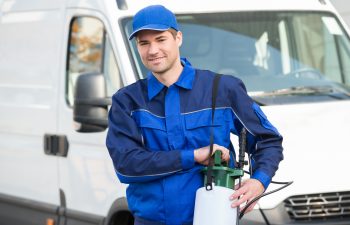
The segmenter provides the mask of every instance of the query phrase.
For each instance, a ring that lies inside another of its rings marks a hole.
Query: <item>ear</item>
[[[182,32],[180,31],[178,31],[176,37],[176,39],[178,47],[181,47],[182,43]]]

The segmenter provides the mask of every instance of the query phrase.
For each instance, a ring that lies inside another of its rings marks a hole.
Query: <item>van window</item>
[[[224,74],[233,75],[243,80],[246,85],[250,95],[264,104],[279,104],[315,101],[349,99],[350,93],[350,43],[349,38],[339,22],[332,14],[323,12],[261,12],[236,12],[178,15],[179,27],[183,34],[183,43],[180,49],[181,56],[187,58],[195,68],[207,69]],[[134,40],[129,45],[140,77],[144,77],[147,73],[138,55]],[[123,20],[125,35],[129,35],[131,31],[131,18]]]
[[[94,72],[103,73],[106,81],[107,95],[112,96],[122,85],[119,70],[114,53],[112,49],[110,39],[102,22],[96,18],[88,17],[77,17],[72,20],[70,27],[70,33],[68,51],[66,94],[68,104],[72,106],[74,102],[74,89],[77,78],[81,74]]]

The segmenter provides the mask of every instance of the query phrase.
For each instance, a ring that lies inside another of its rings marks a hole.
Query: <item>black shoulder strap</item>
[[[214,135],[214,127],[213,129],[215,111],[216,105],[216,101],[218,89],[218,85],[221,77],[223,75],[219,74],[215,74],[214,81],[213,79],[212,94],[212,124],[210,132],[210,147],[209,156],[208,154],[209,160],[208,167],[206,176],[207,176],[206,190],[212,190],[212,186],[213,178],[212,173],[213,161],[212,152],[213,154]]]

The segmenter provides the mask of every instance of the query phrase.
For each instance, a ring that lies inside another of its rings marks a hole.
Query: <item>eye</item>
[[[148,42],[140,42],[138,43],[140,46],[144,46],[148,44]]]
[[[159,37],[158,42],[162,42],[166,41],[166,38],[160,38]]]

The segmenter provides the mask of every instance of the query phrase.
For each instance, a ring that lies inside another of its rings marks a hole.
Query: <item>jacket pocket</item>
[[[211,130],[213,130],[214,134],[214,143],[221,145],[226,146],[225,144],[226,136],[228,136],[224,118],[223,111],[216,110],[214,117],[214,121],[212,124],[212,119],[211,110],[205,110],[197,112],[188,114],[185,115],[186,139],[189,144],[190,148],[197,148],[207,146],[210,144],[210,140]]]
[[[214,121],[212,123],[212,117],[211,110],[207,110],[205,111],[201,111],[185,115],[185,123],[186,129],[190,129],[189,130],[203,127],[220,126],[224,124],[224,117],[222,112],[217,110],[215,113],[214,117]]]
[[[165,131],[165,119],[162,117],[158,117],[147,111],[135,111],[132,115],[138,127],[143,128],[148,128],[160,130]]]

